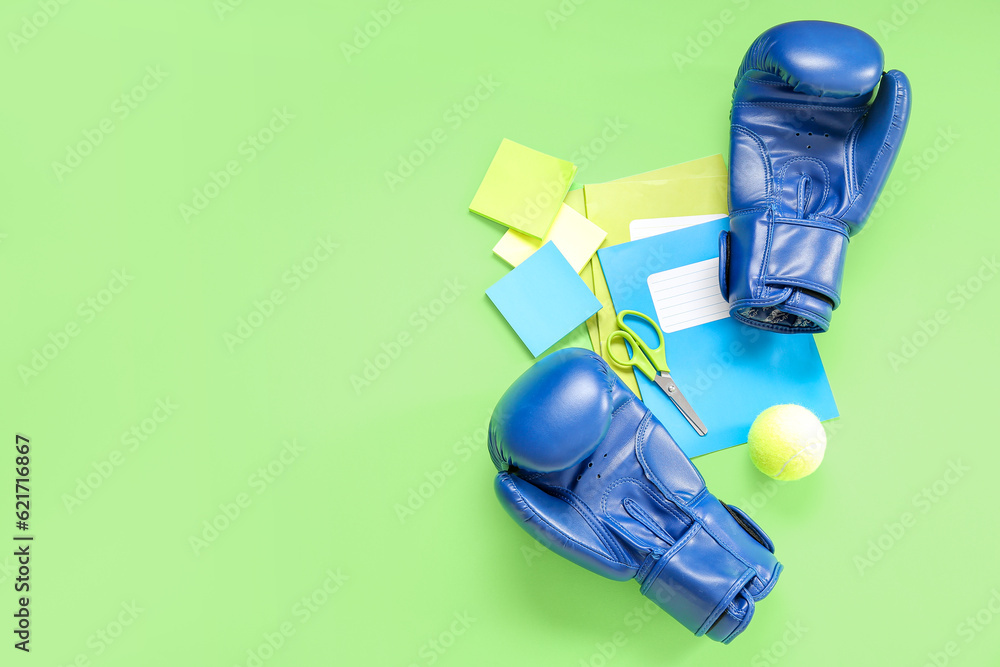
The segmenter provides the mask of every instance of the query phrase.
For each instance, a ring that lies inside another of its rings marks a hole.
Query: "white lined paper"
[[[664,333],[670,333],[729,317],[729,304],[721,295],[718,280],[719,258],[715,258],[650,275],[647,280],[659,324]]]
[[[638,240],[715,220],[726,217],[727,213],[642,219],[633,220],[629,226],[631,240]]]

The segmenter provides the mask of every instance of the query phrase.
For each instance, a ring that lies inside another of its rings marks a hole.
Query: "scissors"
[[[659,326],[648,316],[640,312],[632,310],[623,310],[618,314],[617,321],[619,329],[611,333],[607,339],[607,351],[609,359],[617,365],[624,367],[636,367],[650,380],[659,386],[701,437],[707,434],[707,429],[688,402],[671,377],[666,361],[664,335]],[[625,316],[633,316],[644,320],[651,325],[658,336],[659,345],[653,349],[630,327],[624,321]],[[612,342],[620,338],[627,342],[631,351],[627,361],[623,361],[616,356],[612,348]]]

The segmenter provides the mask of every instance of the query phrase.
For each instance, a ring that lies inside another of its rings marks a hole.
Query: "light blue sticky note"
[[[585,283],[552,242],[548,242],[486,291],[488,296],[534,356],[538,356],[599,310],[602,306]]]
[[[812,334],[782,334],[755,329],[728,317],[665,334],[666,358],[672,377],[708,429],[707,436],[699,436],[658,386],[636,371],[644,403],[663,424],[689,458],[746,442],[751,423],[760,412],[774,404],[793,403],[805,406],[824,421],[838,416],[838,411]],[[616,311],[637,310],[657,321],[657,314],[647,281],[648,275],[717,258],[719,233],[729,228],[728,217],[597,251]],[[649,342],[657,340],[649,325],[633,318],[628,323]]]

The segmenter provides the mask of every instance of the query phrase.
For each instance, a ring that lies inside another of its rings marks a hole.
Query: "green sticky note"
[[[471,211],[528,235],[540,239],[545,235],[555,218],[577,172],[577,168],[574,164],[539,152],[504,138],[470,206]]]

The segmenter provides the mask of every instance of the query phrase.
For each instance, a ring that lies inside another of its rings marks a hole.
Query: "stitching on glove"
[[[783,165],[778,176],[778,183],[783,185],[785,180],[788,168],[795,163],[804,161],[813,163],[819,166],[823,172],[824,176],[824,185],[822,197],[817,208],[823,207],[828,197],[830,190],[831,174],[825,162],[817,158],[804,156],[788,159]],[[782,187],[777,187],[776,191],[782,190]]]
[[[718,619],[725,613],[733,599],[741,592],[747,581],[747,577],[744,573],[730,588],[723,597],[722,600],[730,600],[724,605],[720,604],[706,620],[699,630],[695,635],[700,636],[708,632]]]
[[[846,107],[828,106],[820,104],[803,104],[787,102],[738,102],[733,105],[736,108],[773,107],[800,109],[805,109],[835,112],[855,113],[864,112],[868,106]]]
[[[895,98],[893,104],[892,117],[892,121],[880,148],[869,170],[859,186],[859,190],[863,190],[869,179],[875,171],[875,168],[888,152],[894,150],[894,145],[890,143],[890,137],[893,137],[899,133],[899,124],[902,120],[899,113],[900,108],[906,96],[907,92],[904,87],[900,85],[900,79],[893,74],[887,73],[887,77],[891,75],[896,85]],[[866,113],[864,118],[868,118]],[[860,129],[858,135],[860,137]]]
[[[760,600],[767,596],[776,584],[779,576],[783,570],[783,566],[780,562],[776,562],[775,566],[772,571],[765,586],[758,594],[753,597],[754,600]]]
[[[805,217],[805,209],[808,202],[811,197],[811,178],[806,174],[802,174],[800,177],[796,195],[796,209],[798,217]]]
[[[651,427],[652,412],[647,409],[646,413],[636,432],[635,451],[645,474],[650,477],[656,488],[679,507],[687,509],[696,504],[707,492],[707,488],[703,483],[701,489],[687,502],[682,502],[654,473],[645,458],[643,445],[645,444],[648,432]],[[700,523],[692,512],[691,517],[694,523]]]
[[[692,509],[692,515],[696,522],[703,527],[706,533],[710,535],[721,548],[728,552],[736,559],[748,568],[756,572],[751,564],[733,544],[729,542],[725,533],[721,534],[717,534],[709,525],[704,522],[698,512]],[[712,495],[711,500],[721,505],[721,502]],[[727,511],[725,516],[730,516]]]
[[[656,537],[668,545],[672,545],[675,540],[659,523],[634,500],[630,498],[623,499],[623,507],[630,516],[646,528]]]
[[[636,400],[634,396],[632,396],[619,406],[615,408],[612,414],[612,419],[621,410],[632,403]]]
[[[759,136],[748,128],[744,126],[735,124],[731,126],[731,132],[744,135],[756,144],[759,153],[763,163],[766,174],[765,177],[765,199],[770,201],[773,195],[773,173],[771,160],[765,144]]]
[[[754,614],[755,608],[754,601],[749,598],[747,610],[744,615],[742,621],[721,643],[728,644],[737,636],[744,631],[749,624]],[[745,595],[743,599],[747,599]]]
[[[765,216],[766,224],[767,225],[766,238],[760,264],[755,276],[762,276],[766,274],[766,268],[769,263],[769,257],[773,241],[774,224],[772,212],[769,210]],[[751,294],[757,298],[763,298],[764,293],[766,286],[764,282],[751,280],[750,284],[756,283]],[[776,205],[772,200],[771,205]]]
[[[838,307],[841,301],[840,294],[826,285],[805,279],[772,275],[768,275],[763,277],[765,281],[773,281],[785,285],[791,285],[815,292],[829,299],[833,302],[834,308]],[[788,302],[789,307],[788,310],[795,307],[795,303],[794,298]]]
[[[849,231],[845,222],[835,218],[792,218],[777,216],[776,222],[784,224],[804,226],[812,227],[838,233],[842,235],[849,241]]]
[[[550,487],[545,490],[551,495],[564,501],[576,510],[584,519],[595,533],[602,543],[614,557],[624,564],[625,554],[618,544],[609,533],[604,525],[578,497],[567,489],[559,487]]]
[[[607,502],[612,490],[623,484],[628,483],[634,484],[644,492],[657,504],[666,512],[671,514],[680,521],[688,526],[693,522],[691,517],[687,514],[683,513],[677,505],[671,502],[666,501],[656,495],[649,489],[649,485],[640,480],[633,477],[625,477],[609,486],[602,499],[601,507],[603,512],[611,518],[607,508]]]
[[[765,170],[765,187],[764,198],[770,208],[775,205],[774,178],[772,164],[766,146],[763,141],[758,135],[742,125],[731,125],[731,132],[742,135],[750,139],[756,146]],[[770,216],[768,216],[768,228],[765,249],[757,275],[763,274],[771,241],[771,227]],[[762,293],[763,286],[759,284],[752,287],[752,295],[759,298]]]
[[[517,488],[511,483],[511,487],[524,507],[531,511],[532,518],[545,525],[555,533],[561,536],[566,540],[589,552],[596,554],[606,561],[627,567],[633,567],[633,563],[620,561],[608,554],[602,553],[587,545],[575,539],[570,535],[558,528],[536,512],[533,506],[524,497]]]
[[[640,592],[645,596],[648,590],[657,579],[669,561],[680,552],[689,541],[696,535],[702,524],[695,524],[680,537],[669,550],[660,557],[655,563],[641,583]]]
[[[794,88],[783,80],[754,79],[753,83],[757,83],[777,87],[786,87],[790,89]],[[778,75],[758,69],[748,69],[743,75],[737,85],[737,87],[747,80],[747,74],[754,72],[758,72],[776,77]]]
[[[867,117],[867,113],[856,120],[847,134],[844,146],[844,163],[848,173],[847,174],[846,182],[848,187],[848,198],[851,202],[845,214],[853,207],[860,195],[861,186],[858,181],[857,170],[855,162],[856,148],[857,142],[860,136],[860,132]]]

